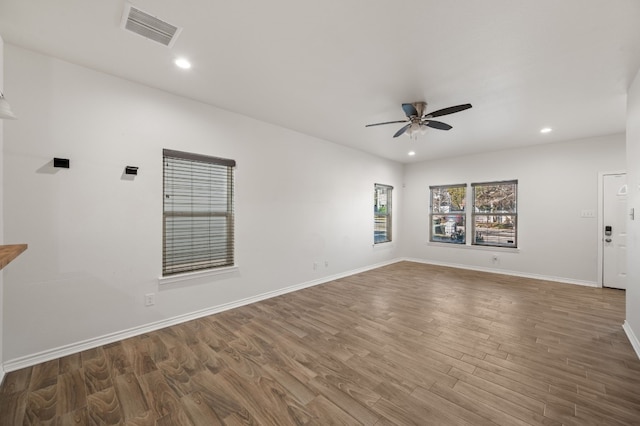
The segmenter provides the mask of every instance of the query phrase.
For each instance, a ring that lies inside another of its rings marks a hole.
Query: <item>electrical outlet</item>
[[[145,306],[151,306],[155,305],[155,293],[149,293],[144,295],[144,302]]]
[[[318,269],[318,262],[314,262],[313,265],[313,269],[314,271]]]
[[[499,262],[499,258],[497,254],[493,254],[492,257],[492,262],[495,264]]]
[[[581,217],[584,218],[594,218],[596,217],[596,213],[595,210],[589,209],[585,210],[582,210],[581,213]]]
[[[329,266],[329,261],[327,260],[326,259],[324,263],[325,267],[325,268]]]

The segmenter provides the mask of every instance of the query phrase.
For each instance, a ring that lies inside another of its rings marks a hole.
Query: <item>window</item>
[[[517,247],[517,180],[500,182],[478,183],[472,183],[473,193],[473,227],[474,235],[473,244],[489,246],[512,247]]]
[[[388,242],[392,241],[392,193],[393,187],[379,184],[375,184],[374,191],[374,244]]]
[[[430,241],[435,242],[462,244],[466,244],[466,214],[465,210],[466,200],[466,184],[459,185],[435,186],[430,186]]]
[[[164,149],[163,153],[164,165],[163,230],[163,276],[234,265],[234,248],[233,173],[236,161]]]

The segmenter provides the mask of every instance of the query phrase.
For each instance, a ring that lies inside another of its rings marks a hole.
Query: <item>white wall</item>
[[[597,271],[598,231],[597,218],[580,218],[581,210],[598,210],[598,172],[625,170],[625,143],[624,134],[560,143],[425,162],[406,166],[403,217],[402,256],[443,264],[458,265],[475,269],[494,269],[522,275],[544,277],[594,286],[598,282]],[[511,249],[491,249],[427,244],[429,237],[429,186],[518,179],[518,252]],[[495,265],[491,257],[496,252],[500,261]]]
[[[394,259],[397,242],[373,249],[373,183],[393,184],[396,214],[402,204],[402,165],[311,137],[44,56],[10,45],[5,46],[6,82],[11,85],[12,105],[21,118],[5,128],[5,235],[8,240],[29,243],[29,249],[5,273],[5,360],[12,360],[132,328],[381,263]],[[162,148],[177,149],[236,160],[236,254],[239,272],[157,290],[161,272],[162,226]],[[139,175],[133,180],[121,179],[125,165],[139,166]],[[53,156],[71,159],[71,169],[52,169]],[[143,307],[144,294],[157,293],[155,307]],[[314,261],[322,262],[315,272],[312,267]]]
[[[628,94],[627,119],[627,181],[629,186],[628,207],[635,209],[635,220],[628,222],[628,271],[626,297],[626,321],[625,328],[640,358],[640,314],[640,261],[640,218],[640,95],[640,72],[638,72]]]
[[[4,217],[4,241],[29,243],[29,249],[4,270],[4,361],[10,362],[88,340],[271,292],[364,268],[403,256],[427,261],[535,275],[588,284],[597,282],[597,220],[578,217],[582,209],[597,210],[597,172],[625,170],[624,134],[422,163],[404,166],[360,152],[90,70],[6,44],[5,49],[5,82],[11,89],[11,105],[21,118],[4,125]],[[162,147],[236,159],[237,273],[158,289],[161,266]],[[519,179],[519,252],[428,245],[428,185],[515,179]],[[372,248],[372,216],[373,183],[394,185],[394,243]],[[640,330],[640,272],[629,278],[627,319],[636,331]],[[632,159],[640,155],[640,118],[630,112],[628,137],[636,141]],[[70,170],[55,170],[50,166],[53,156],[71,158]],[[125,164],[141,167],[135,180],[121,179]],[[636,81],[629,105],[640,109],[640,84]],[[143,307],[145,293],[156,293],[156,306]],[[498,266],[490,261],[494,251],[501,255]],[[640,183],[638,165],[629,178]],[[320,262],[320,270],[313,271],[313,262]],[[637,242],[637,229],[630,240]]]

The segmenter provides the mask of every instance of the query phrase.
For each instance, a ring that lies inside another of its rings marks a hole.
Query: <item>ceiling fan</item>
[[[418,133],[424,134],[427,127],[443,130],[449,130],[453,127],[443,122],[432,120],[432,118],[446,115],[462,111],[471,108],[472,104],[463,104],[442,109],[425,114],[427,102],[402,103],[403,111],[408,119],[370,124],[364,126],[367,127],[398,123],[407,123],[394,134],[394,138],[406,133],[411,137],[417,137]]]

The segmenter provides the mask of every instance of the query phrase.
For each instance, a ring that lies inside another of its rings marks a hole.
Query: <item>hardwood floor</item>
[[[621,327],[624,319],[624,291],[599,289],[403,262],[104,346],[7,374],[0,390],[0,425],[229,425],[252,424],[275,425],[303,424],[426,425],[640,425],[640,364]]]

